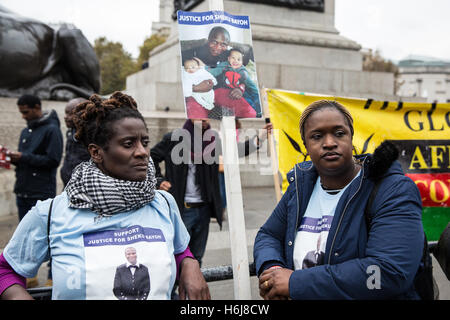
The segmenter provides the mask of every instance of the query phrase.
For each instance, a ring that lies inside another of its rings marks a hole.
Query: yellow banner
[[[275,136],[278,146],[279,170],[283,177],[283,191],[287,189],[286,173],[290,171],[297,162],[309,160],[299,132],[299,122],[302,111],[312,102],[323,99],[334,100],[344,105],[351,113],[354,119],[354,128],[355,132],[353,140],[355,154],[370,153],[385,140],[395,141],[400,150],[400,160],[405,173],[416,174],[428,173],[432,174],[450,172],[450,103],[440,104],[387,101],[374,101],[370,100],[309,94],[271,89],[266,90],[271,122],[275,130],[279,129]]]

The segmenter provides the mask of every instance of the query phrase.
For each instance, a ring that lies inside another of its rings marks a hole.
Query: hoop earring
[[[358,165],[362,165],[363,161],[360,159],[356,159],[356,157],[354,156],[352,156],[354,164]]]
[[[300,159],[301,155],[302,156],[304,155],[300,153],[297,158],[295,163],[297,164],[301,162]]]
[[[299,170],[304,171],[309,171],[313,168],[314,164],[313,164],[311,160],[311,164],[310,167],[309,167],[305,169],[299,166],[300,162],[298,161],[297,160],[296,166],[298,166]],[[309,156],[309,153],[306,153],[306,155],[304,155],[304,160],[301,162],[305,162],[307,157]],[[299,157],[297,158],[300,158],[300,154]]]
[[[296,161],[296,163],[298,163],[306,161],[306,159],[309,155],[309,153],[303,154],[304,153],[300,153],[297,158]],[[300,157],[303,156],[303,161],[300,160]]]

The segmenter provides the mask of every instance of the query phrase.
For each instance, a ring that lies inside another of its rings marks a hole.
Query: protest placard
[[[202,119],[207,118],[220,119],[224,116],[234,116],[238,118],[249,118],[262,117],[261,106],[252,41],[249,17],[232,15],[222,11],[192,12],[178,11],[178,20],[181,55],[181,69],[184,99],[187,118],[194,119]]]

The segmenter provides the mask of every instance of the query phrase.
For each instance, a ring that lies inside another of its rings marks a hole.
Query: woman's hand
[[[168,181],[165,180],[161,182],[159,188],[160,190],[169,191],[171,187],[171,183]]]
[[[289,298],[289,282],[290,276],[293,271],[285,268],[278,267],[276,268],[270,268],[266,270],[260,275],[259,280],[260,296],[266,300],[280,300]]]
[[[198,261],[191,258],[187,257],[182,260],[181,265],[181,270],[179,284],[179,295],[181,300],[210,300],[211,298],[208,286],[201,272]]]
[[[267,139],[268,135],[270,135],[273,129],[273,127],[272,123],[267,123],[265,125],[261,131],[261,132],[258,137],[258,146]]]
[[[269,135],[272,133],[273,127],[272,123],[266,123],[263,128],[263,131],[260,137],[260,139],[264,141],[267,137]]]

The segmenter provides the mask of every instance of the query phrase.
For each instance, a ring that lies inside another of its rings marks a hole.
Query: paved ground
[[[243,198],[249,262],[253,262],[252,251],[253,242],[257,231],[270,214],[274,207],[276,202],[273,188],[247,188],[243,190]],[[229,242],[228,223],[225,221],[221,232],[215,220],[211,220],[210,229],[210,234],[203,263],[203,267],[210,267],[222,265],[231,265],[231,255]],[[228,300],[234,299],[233,286],[233,280],[226,280],[224,281],[210,282],[209,285],[211,293],[213,299]],[[0,217],[0,250],[4,247],[17,226],[17,218],[15,217]],[[440,293],[440,299],[445,300],[450,300],[450,283],[446,278],[441,269],[438,263],[434,259],[434,276],[437,282]],[[261,299],[258,294],[257,277],[251,277],[252,299]],[[44,284],[46,280],[47,270],[46,263],[39,270],[38,277],[40,285]]]

